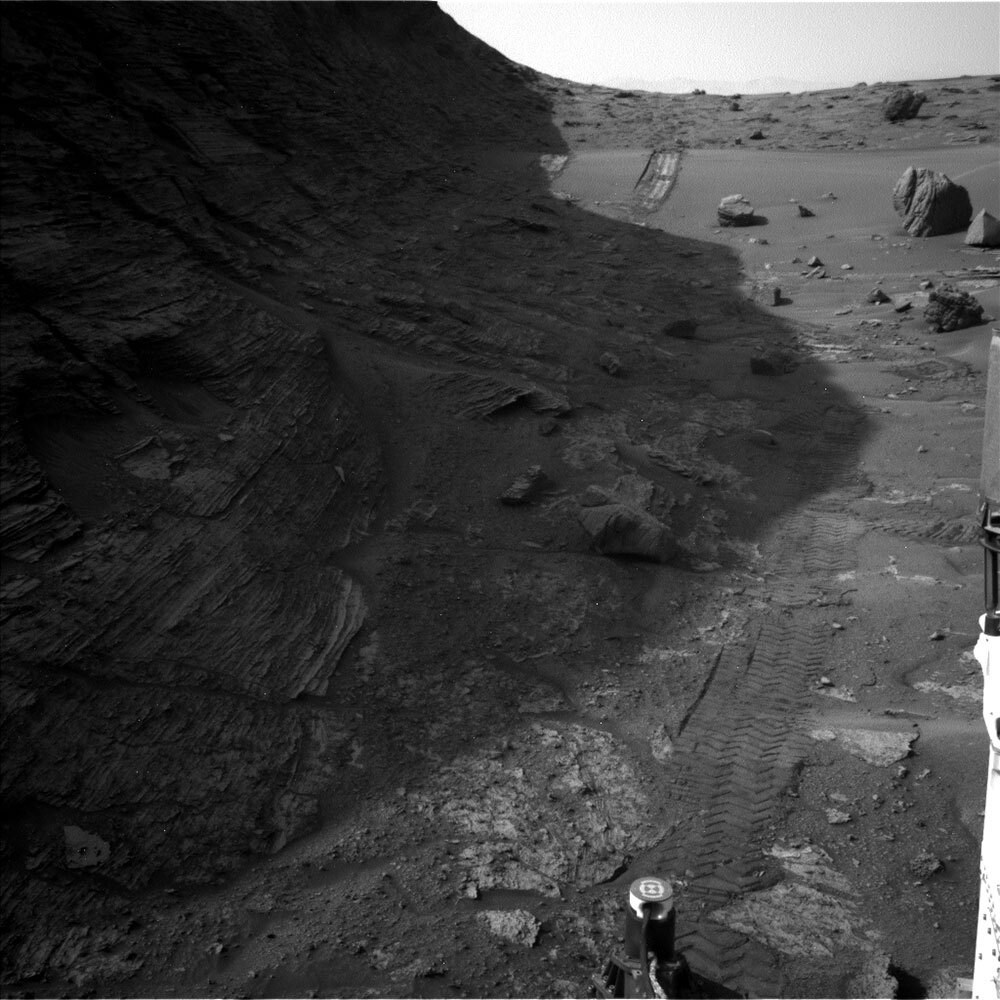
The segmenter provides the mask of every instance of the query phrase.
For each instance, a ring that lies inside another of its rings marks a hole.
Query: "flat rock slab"
[[[920,734],[916,731],[903,733],[841,728],[826,728],[810,731],[810,737],[821,742],[836,742],[853,755],[871,764],[878,766],[887,766],[910,756],[913,744]]]
[[[504,940],[530,947],[535,945],[541,928],[539,921],[527,910],[520,909],[511,911],[497,910],[482,911],[476,917],[486,924],[492,934]]]

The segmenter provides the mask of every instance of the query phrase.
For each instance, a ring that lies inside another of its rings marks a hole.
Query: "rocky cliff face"
[[[315,821],[317,788],[340,762],[346,734],[317,703],[366,619],[365,589],[337,556],[363,536],[376,516],[385,480],[379,423],[327,344],[362,334],[358,317],[394,288],[395,201],[429,201],[452,184],[455,138],[488,142],[509,135],[510,101],[532,110],[535,98],[517,85],[519,72],[427,5],[14,5],[4,8],[3,485],[5,924],[21,947],[20,973],[46,967],[52,948],[45,925],[24,920],[24,907],[39,898],[64,896],[67,912],[77,912],[102,885],[66,873],[66,861],[86,873],[93,858],[67,858],[62,826],[73,822],[114,846],[98,873],[126,892],[157,880],[204,882],[295,837]],[[336,303],[342,318],[328,325],[314,320],[316,300]]]
[[[772,378],[743,391],[752,355],[792,344],[791,333],[744,298],[735,254],[583,212],[548,193],[545,170],[567,153],[548,104],[556,89],[467,36],[431,4],[30,4],[6,3],[3,18],[3,945],[5,983],[108,993],[219,992],[219,968],[228,968],[226,993],[413,995],[452,969],[449,989],[573,993],[605,955],[619,915],[581,893],[618,876],[677,820],[661,763],[719,660],[700,655],[695,621],[743,641],[747,614],[697,575],[755,555],[738,536],[847,468],[814,447],[816,427],[859,429],[859,418],[833,386],[790,394]],[[578,516],[590,486],[656,527],[667,566],[598,556]],[[504,942],[462,908],[495,891],[539,904],[555,966],[513,970]],[[766,462],[746,446],[759,425],[787,430],[789,445]],[[509,506],[496,499],[536,464],[538,491]],[[253,957],[227,965],[238,944],[254,941]],[[612,705],[627,722],[606,730]]]

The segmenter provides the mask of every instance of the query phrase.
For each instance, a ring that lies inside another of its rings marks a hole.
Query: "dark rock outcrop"
[[[993,248],[1000,247],[1000,221],[983,208],[973,220],[969,227],[964,241],[966,245]]]
[[[920,109],[927,99],[925,93],[904,87],[896,89],[884,99],[882,107],[883,116],[887,120],[893,122],[911,119],[916,117]]]
[[[910,235],[922,237],[948,234],[966,229],[973,213],[967,189],[953,182],[944,174],[933,170],[909,166],[896,183],[893,190],[893,204],[896,211],[903,219],[903,226]]]
[[[949,284],[943,284],[940,288],[930,292],[928,304],[924,311],[924,319],[935,332],[946,332],[978,325],[983,322],[983,307],[974,296]]]

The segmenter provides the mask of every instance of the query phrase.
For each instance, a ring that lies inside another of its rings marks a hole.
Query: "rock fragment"
[[[110,856],[110,845],[98,835],[90,833],[76,826],[64,826],[65,857],[67,867],[73,869],[95,867],[107,861]]]
[[[853,755],[876,766],[887,766],[910,756],[912,745],[920,734],[915,730],[908,732],[888,732],[858,729],[831,728],[811,731],[809,735],[819,742],[836,742]]]
[[[533,465],[514,480],[511,484],[500,496],[500,503],[511,506],[527,504],[541,491],[545,481],[545,476],[540,465]]]
[[[952,285],[945,283],[940,288],[930,292],[928,304],[924,311],[923,317],[935,332],[946,332],[978,325],[983,322],[983,307],[974,296]]]
[[[925,237],[952,233],[968,227],[972,214],[971,202],[966,188],[953,182],[944,174],[933,170],[909,166],[895,184],[893,191],[893,204],[896,211],[903,219],[903,226],[911,236]]]
[[[610,375],[614,377],[621,377],[625,372],[624,367],[618,356],[610,352],[604,352],[600,357],[597,364]]]
[[[487,910],[477,914],[477,918],[486,924],[492,934],[504,940],[529,947],[533,947],[537,941],[541,926],[538,920],[527,910],[519,909],[517,910]]]
[[[750,362],[750,372],[757,375],[776,376],[791,373],[798,367],[798,362],[790,352],[779,349],[772,349],[764,354],[751,357]]]
[[[965,245],[993,248],[1000,247],[1000,221],[983,208],[971,222],[964,240]]]
[[[886,304],[892,301],[890,297],[883,291],[881,289],[875,288],[868,294],[866,301],[870,304]]]
[[[803,205],[799,204],[797,207],[799,216],[805,218],[814,217],[815,213],[807,207]]]
[[[922,851],[908,862],[909,871],[918,878],[925,879],[938,872],[944,869],[944,862],[939,858],[927,851]]]

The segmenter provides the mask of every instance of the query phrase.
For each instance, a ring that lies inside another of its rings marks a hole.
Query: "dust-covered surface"
[[[854,178],[824,205],[816,178],[787,195],[816,210],[734,232],[715,229],[719,189],[699,213],[685,149],[719,150],[752,125],[772,155],[850,148],[933,150],[932,167],[984,181],[997,157],[996,80],[936,81],[915,120],[880,120],[881,89],[742,99],[722,116],[712,95],[629,95],[542,78],[471,39],[431,5],[3,5],[3,988],[5,995],[262,996],[579,996],[618,944],[626,885],[642,873],[674,881],[680,942],[697,972],[731,990],[785,996],[873,995],[903,977],[939,988],[971,968],[985,754],[972,649],[980,599],[975,513],[988,324],[943,335],[927,331],[920,296],[947,279],[996,312],[997,254],[960,248],[961,234],[916,242],[882,218],[859,256],[831,257],[830,247],[860,248],[865,183]],[[865,299],[881,283],[890,303]]]

